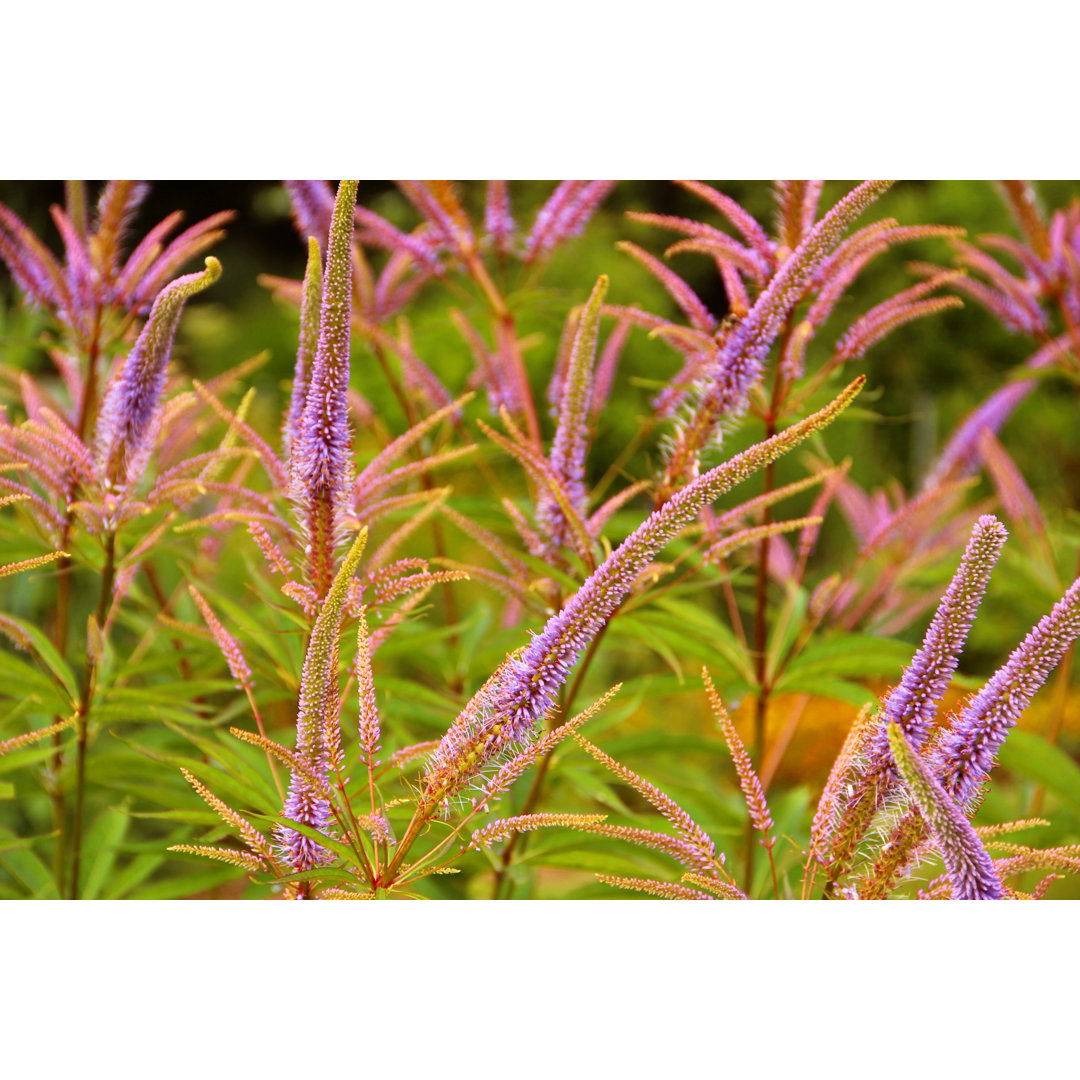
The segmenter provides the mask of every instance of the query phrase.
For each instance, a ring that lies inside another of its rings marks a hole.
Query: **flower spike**
[[[523,738],[535,720],[550,708],[557,691],[577,659],[637,581],[639,574],[677,533],[696,518],[702,508],[830,422],[854,400],[865,380],[858,378],[824,409],[697,478],[651,515],[589,578],[558,614],[551,618],[514,666],[514,676],[508,680],[495,706],[496,715],[508,721],[506,738]]]
[[[955,899],[1000,899],[1002,894],[1001,884],[990,857],[959,806],[950,798],[924,761],[914,750],[897,724],[891,723],[887,732],[888,741],[897,767],[930,830],[945,863]]]
[[[130,352],[119,375],[110,385],[98,419],[97,438],[98,468],[107,486],[117,489],[124,488],[139,478],[149,456],[174,336],[186,300],[208,287],[221,276],[221,265],[215,257],[207,257],[205,271],[179,278],[163,290],[156,299],[147,322]]]
[[[338,190],[328,244],[319,324],[318,343],[311,365],[306,400],[298,429],[290,447],[293,467],[292,488],[305,513],[309,547],[309,580],[321,596],[326,592],[333,577],[333,557],[336,535],[348,496],[351,479],[351,439],[348,404],[352,294],[353,213],[358,181],[342,181]]]
[[[592,398],[593,365],[595,361],[601,308],[608,288],[608,278],[601,274],[580,317],[570,354],[558,408],[559,420],[550,457],[550,465],[556,481],[579,519],[586,515],[587,493],[585,485],[585,460],[587,448],[589,411]],[[543,491],[536,515],[554,542],[562,544],[567,541],[567,523],[551,489]]]
[[[1048,615],[1044,616],[983,688],[968,704],[942,740],[934,756],[935,769],[945,788],[961,805],[968,806],[977,794],[981,782],[991,770],[997,752],[1012,728],[1080,632],[1080,579],[1077,579]]]
[[[297,351],[294,377],[287,417],[285,436],[286,449],[289,453],[299,436],[307,397],[311,363],[318,349],[319,333],[319,319],[322,301],[322,264],[318,240],[313,235],[308,240],[309,248],[303,284],[300,317],[300,333]]]
[[[336,736],[326,734],[337,724],[339,639],[340,623],[351,580],[359,563],[366,541],[366,530],[360,530],[319,609],[304,661],[297,718],[297,755],[316,776],[328,778]],[[322,831],[329,825],[331,814],[330,804],[304,775],[294,771],[282,815],[286,818]],[[312,869],[324,863],[329,854],[309,837],[285,826],[278,826],[278,834],[290,866],[297,871]]]

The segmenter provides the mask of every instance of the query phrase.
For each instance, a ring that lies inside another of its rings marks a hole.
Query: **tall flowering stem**
[[[317,348],[312,361],[307,392],[299,427],[290,446],[293,490],[303,510],[307,532],[309,582],[319,596],[324,597],[334,577],[334,549],[351,486],[351,437],[348,414],[352,296],[353,213],[358,181],[340,181],[331,222],[321,302]],[[308,293],[315,288],[309,281]]]
[[[321,831],[327,828],[331,820],[330,785],[331,755],[341,738],[333,736],[339,722],[338,673],[340,624],[351,581],[362,556],[367,534],[365,529],[358,534],[324,598],[313,628],[302,671],[296,726],[297,730],[296,755],[304,768],[293,772],[282,813],[285,818]],[[286,860],[294,871],[307,871],[325,864],[329,853],[310,838],[284,825],[277,832]]]
[[[638,580],[640,573],[664,546],[697,518],[703,508],[748,477],[833,421],[855,398],[866,380],[860,376],[827,406],[770,439],[752,447],[693,481],[657,510],[608,557],[520,654],[511,656],[468,704],[437,748],[423,778],[424,789],[415,815],[387,873],[392,876],[428,818],[500,753],[530,739],[537,719],[547,713],[578,658],[585,651]]]
[[[503,741],[513,741],[528,735],[536,719],[552,706],[555,694],[579,656],[635,583],[641,571],[670,540],[694,520],[705,506],[833,420],[857,395],[865,381],[861,377],[848,386],[831,404],[782,432],[707,472],[680,491],[633,532],[583,585],[526,649],[495,704],[495,711],[509,726]]]

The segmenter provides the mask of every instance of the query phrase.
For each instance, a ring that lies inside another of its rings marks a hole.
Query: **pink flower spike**
[[[485,230],[496,254],[502,256],[508,252],[516,230],[515,222],[512,215],[506,181],[502,180],[488,180],[485,210]]]
[[[240,688],[251,691],[253,687],[252,673],[240,646],[224,627],[204,598],[194,585],[188,584],[188,591],[203,617],[228,666],[230,672]]]

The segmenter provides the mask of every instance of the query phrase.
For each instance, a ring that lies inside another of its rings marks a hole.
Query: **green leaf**
[[[340,868],[325,867],[279,877],[271,874],[262,874],[252,875],[255,881],[266,884],[280,884],[307,881],[338,881],[367,887],[367,883],[356,875]]]
[[[347,844],[334,838],[329,837],[315,829],[303,824],[281,816],[275,817],[254,814],[250,817],[255,821],[271,825],[283,825],[315,841],[321,846],[333,852],[343,859],[351,866],[359,867],[356,852]]]
[[[130,899],[149,900],[158,900],[186,898],[246,875],[237,868],[225,865],[215,866],[214,868],[200,873],[170,878],[140,887],[130,893]]]
[[[1013,730],[1000,750],[998,758],[1000,765],[1017,775],[1034,781],[1060,797],[1075,808],[1080,808],[1080,768],[1073,759],[1063,751],[1036,734],[1022,730]]]
[[[159,867],[167,860],[165,854],[152,854],[148,853],[137,856],[108,882],[103,898],[108,900],[121,898],[140,885]]]
[[[860,684],[840,679],[819,677],[809,674],[798,673],[789,678],[785,677],[777,683],[776,693],[803,693],[818,697],[830,698],[860,708],[864,705],[878,700],[877,695]]]
[[[788,680],[805,676],[820,677],[853,676],[860,678],[885,677],[898,681],[904,667],[910,663],[913,653],[912,646],[896,640],[869,635],[847,634],[816,642],[806,648],[788,664],[776,687],[777,692],[785,692]]]
[[[5,693],[17,692],[20,697],[29,696],[33,693],[48,710],[64,715],[71,711],[73,698],[66,697],[60,686],[36,666],[19,659],[5,649],[0,648],[0,683],[5,689]]]
[[[125,808],[108,808],[99,815],[87,833],[84,851],[88,855],[94,855],[81,890],[81,899],[90,900],[97,899],[110,878],[116,859],[117,851],[131,822]]]
[[[68,704],[72,705],[78,701],[79,695],[77,680],[70,668],[44,633],[32,624],[8,615],[10,622],[18,626],[31,640],[33,649],[67,692],[68,696]]]
[[[22,883],[35,899],[46,899],[57,898],[55,881],[50,870],[32,849],[32,845],[41,840],[50,839],[54,834],[25,838],[18,837],[8,829],[0,827],[0,862],[18,881]]]

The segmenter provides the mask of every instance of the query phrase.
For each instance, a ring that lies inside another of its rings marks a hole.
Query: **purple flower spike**
[[[556,479],[566,493],[572,508],[580,517],[584,517],[587,507],[587,494],[585,482],[585,463],[588,441],[588,421],[592,396],[593,372],[602,304],[608,288],[608,278],[601,274],[580,317],[575,337],[570,351],[562,392],[559,396],[558,423],[550,458],[551,469]],[[552,493],[543,492],[538,509],[538,516],[552,540],[561,546],[569,541],[568,527],[564,515]]]
[[[963,711],[937,749],[934,760],[935,770],[945,789],[963,806],[969,805],[977,794],[981,782],[992,769],[995,756],[1012,728],[1080,632],[1080,579],[1077,579],[1048,615],[1044,616]]]
[[[862,379],[854,381],[833,403],[771,439],[757,445],[709,471],[681,490],[634,531],[585,583],[533,641],[515,666],[515,673],[496,705],[496,711],[509,719],[512,739],[525,736],[536,717],[546,712],[574,662],[636,582],[638,575],[673,536],[695,519],[704,506],[832,420],[854,397],[862,386]]]
[[[888,729],[887,736],[896,764],[942,856],[953,891],[953,898],[961,900],[986,900],[1002,898],[1002,888],[992,860],[959,806],[947,794],[921,757],[913,749],[898,726],[892,723]]]
[[[334,196],[327,182],[319,180],[283,181],[292,205],[292,212],[295,224],[303,239],[314,237],[319,243],[321,247],[325,247],[329,233],[334,207]]]
[[[509,251],[516,229],[505,180],[489,180],[487,184],[487,191],[485,207],[485,229],[496,253],[502,255]]]
[[[785,319],[799,301],[813,273],[837,244],[845,231],[862,212],[891,186],[890,181],[866,181],[845,196],[806,236],[785,262],[765,291],[716,357],[708,397],[715,398],[721,414],[739,408],[748,390],[760,376],[763,362]]]
[[[892,723],[896,723],[917,750],[926,738],[940,702],[944,697],[996,562],[1007,537],[1006,528],[993,515],[984,515],[977,521],[956,573],[938,608],[921,646],[903,675],[900,683],[885,699],[883,722],[875,750],[882,755],[886,752],[885,728]]]
[[[320,248],[317,240],[313,235],[309,240],[309,251],[303,284],[300,317],[300,333],[292,388],[285,432],[286,449],[291,451],[297,440],[301,427],[310,377],[311,362],[318,349],[319,319],[322,300],[322,270]]]
[[[979,441],[985,429],[997,435],[1013,412],[1036,387],[1036,379],[1020,379],[1008,383],[992,394],[962,422],[938,457],[923,486],[927,490],[950,479],[964,475],[972,470],[979,460]],[[1031,370],[1043,370],[1067,355],[1070,345],[1069,335],[1063,335],[1037,351],[1023,366]]]
[[[309,579],[320,595],[325,594],[333,577],[333,555],[338,526],[351,486],[351,436],[348,400],[352,303],[353,214],[358,181],[340,181],[329,237],[319,322],[318,343],[311,366],[306,399],[301,419],[290,447],[293,493],[305,511],[309,550]]]
[[[350,358],[353,209],[357,187],[357,181],[341,181],[331,227],[321,308],[317,348],[311,369],[309,389],[297,438],[298,479],[304,496],[313,499],[327,492],[341,493],[348,487],[350,437],[347,396]]]
[[[174,337],[184,305],[188,298],[205,289],[221,276],[221,264],[214,257],[207,257],[205,271],[176,279],[158,295],[149,316],[118,377],[110,384],[99,415],[97,430],[98,469],[107,487],[121,489],[136,481],[143,471],[152,447],[159,404]]]

